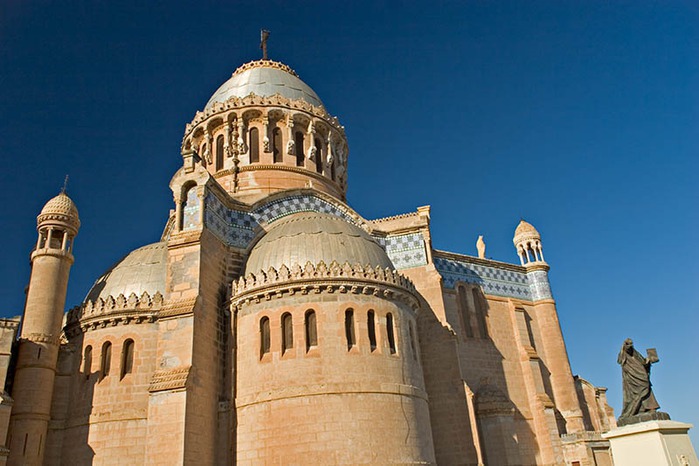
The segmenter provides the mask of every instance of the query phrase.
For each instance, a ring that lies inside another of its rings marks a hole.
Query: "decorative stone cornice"
[[[420,214],[417,212],[408,212],[410,213],[405,213],[392,216],[385,217],[371,220],[372,222],[377,223],[385,222],[390,221],[408,218],[413,217],[419,217]]]
[[[60,341],[60,335],[54,335],[39,333],[31,333],[22,337],[21,340],[30,341],[36,343],[44,343],[54,345],[59,345]]]
[[[344,127],[340,123],[337,117],[332,116],[321,106],[315,106],[301,99],[289,99],[278,94],[267,97],[261,96],[252,93],[249,95],[241,98],[233,96],[224,102],[216,102],[210,107],[196,113],[192,121],[186,125],[182,144],[203,122],[206,127],[208,124],[208,120],[212,117],[216,117],[220,118],[221,113],[237,110],[246,107],[279,107],[283,109],[290,109],[303,111],[323,120],[345,137]]]
[[[35,249],[30,256],[30,260],[33,261],[36,257],[43,256],[51,256],[67,260],[71,266],[74,262],[74,257],[70,251],[60,249],[52,248],[43,248],[39,249]]]
[[[440,257],[442,258],[451,259],[464,262],[507,270],[522,273],[526,273],[530,270],[524,266],[488,259],[483,259],[473,256],[434,249],[432,254],[436,258]]]
[[[260,68],[271,68],[278,69],[294,76],[295,77],[299,78],[298,74],[291,68],[287,65],[283,63],[267,59],[260,59],[251,61],[240,66],[235,70],[232,76],[242,73],[251,69]]]
[[[20,317],[15,317],[13,318],[0,318],[0,328],[15,329],[19,328],[20,322]]]
[[[278,270],[271,266],[267,272],[261,271],[255,274],[251,273],[232,283],[232,298],[231,302],[234,307],[295,294],[344,293],[370,295],[403,301],[415,310],[419,307],[416,290],[412,282],[395,270],[379,267],[373,268],[369,265],[363,266],[359,264],[351,265],[348,261],[341,265],[334,260],[329,266],[322,261],[315,265],[308,261],[303,268],[298,263],[290,268],[283,264]]]
[[[71,309],[67,314],[65,330],[66,336],[71,337],[86,331],[109,326],[146,323],[151,323],[157,320],[158,312],[163,306],[163,297],[159,291],[152,296],[145,292],[138,298],[135,293],[131,293],[127,299],[122,293],[115,298],[109,295],[106,299],[99,298],[95,301],[87,301],[82,305]]]
[[[194,308],[196,301],[196,297],[192,298],[184,299],[169,302],[163,306],[158,315],[162,319],[173,318],[192,314],[194,312]]]
[[[191,367],[190,366],[171,369],[164,369],[156,370],[153,375],[150,383],[149,390],[151,393],[160,391],[184,389],[186,386]]]

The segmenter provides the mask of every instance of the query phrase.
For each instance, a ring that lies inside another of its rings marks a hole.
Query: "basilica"
[[[97,279],[81,304],[65,312],[69,272],[74,261],[90,260],[73,254],[81,223],[76,206],[64,191],[47,203],[37,218],[37,242],[31,254],[32,269],[22,319],[0,319],[0,375],[3,386],[0,409],[0,464],[17,465],[178,465],[395,465],[399,464],[612,466],[608,442],[600,435],[616,425],[604,389],[573,375],[549,282],[541,235],[531,224],[521,220],[513,233],[513,264],[486,259],[484,239],[479,238],[476,257],[433,249],[429,205],[379,220],[365,218],[346,203],[349,146],[342,123],[328,112],[319,96],[288,65],[264,58],[241,65],[185,127],[181,148],[181,166],[169,182],[174,199],[161,237],[129,253]]]

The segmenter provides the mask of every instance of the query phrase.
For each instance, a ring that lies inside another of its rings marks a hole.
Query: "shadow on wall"
[[[83,346],[82,337],[74,343],[77,349],[66,354],[66,371],[61,370],[62,362],[59,358],[59,368],[61,375],[65,374],[65,386],[57,388],[56,393],[63,393],[70,398],[64,402],[65,412],[52,412],[52,417],[66,427],[61,431],[57,431],[56,435],[61,437],[55,451],[61,451],[61,464],[93,465],[95,454],[89,443],[90,433],[90,418],[93,411],[93,406],[95,386],[100,381],[101,373],[94,368],[99,364],[99,360],[93,360],[100,354],[99,349],[85,348],[80,351]],[[54,406],[61,404],[54,402]],[[79,365],[78,369],[74,365]]]
[[[469,306],[464,314],[459,315],[458,306],[446,306],[446,323],[440,320],[423,298],[418,320],[422,361],[429,403],[437,464],[450,464],[477,465],[479,461],[476,443],[480,442],[481,460],[486,464],[509,465],[536,465],[538,446],[535,435],[525,417],[516,407],[507,394],[503,354],[497,348],[488,333],[489,307],[480,287],[470,283],[466,289],[472,294],[462,303]]]

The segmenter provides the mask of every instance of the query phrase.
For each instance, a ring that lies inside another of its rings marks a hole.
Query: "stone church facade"
[[[73,243],[80,226],[77,207],[64,192],[48,202],[38,217],[38,234],[23,320],[0,320],[0,380],[5,386],[0,407],[0,440],[3,465],[63,464],[270,464],[611,465],[607,443],[599,436],[616,422],[602,389],[572,374],[549,282],[540,234],[523,220],[513,235],[519,264],[487,260],[480,240],[478,258],[432,248],[429,206],[389,218],[365,219],[346,203],[348,144],[340,121],[328,113],[317,95],[286,64],[260,59],[241,66],[186,127],[182,145],[182,166],[172,177],[173,207],[161,238],[128,254],[97,280],[81,305],[64,314]]]

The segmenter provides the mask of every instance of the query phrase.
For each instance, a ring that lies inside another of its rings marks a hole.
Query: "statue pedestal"
[[[602,437],[610,441],[613,459],[615,466],[682,466],[699,465],[699,461],[687,433],[692,426],[691,424],[668,420],[657,420],[632,424],[617,428],[603,434]]]

